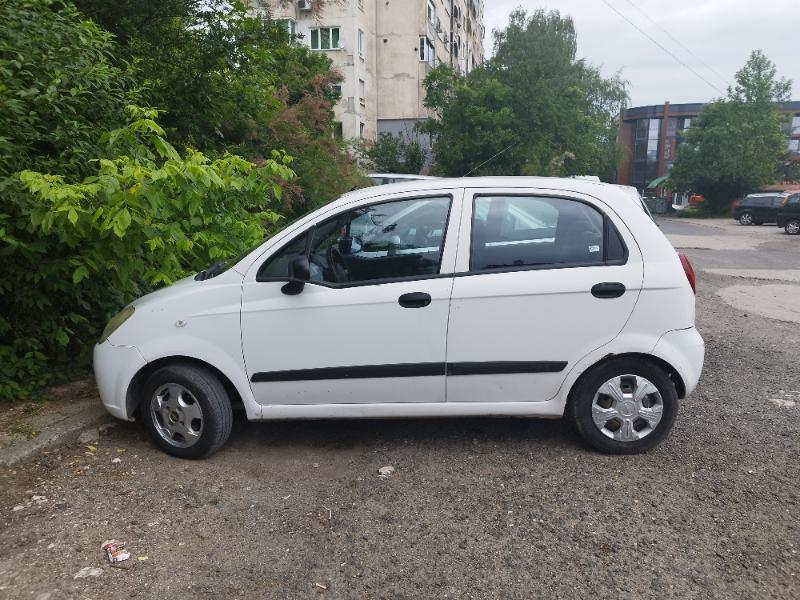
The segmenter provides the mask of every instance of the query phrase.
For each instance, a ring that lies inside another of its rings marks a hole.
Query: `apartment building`
[[[424,106],[423,80],[434,66],[446,63],[465,75],[483,62],[484,0],[328,0],[322,5],[315,6],[315,0],[251,0],[252,10],[285,23],[287,28],[314,51],[324,52],[344,78],[341,87],[341,99],[335,108],[338,134],[347,139],[360,138],[375,140],[381,132],[417,137],[426,148],[428,141],[414,134],[414,126],[429,116]]]

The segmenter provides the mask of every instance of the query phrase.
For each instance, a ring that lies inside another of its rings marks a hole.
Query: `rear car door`
[[[514,189],[466,190],[461,241],[451,303],[447,358],[448,362],[447,401],[505,402],[514,401],[546,401],[555,396],[570,368],[586,354],[612,341],[625,326],[641,290],[643,278],[642,256],[630,232],[610,207],[593,198],[564,196],[564,192],[533,191]]]
[[[406,194],[345,209],[321,219],[253,267],[244,279],[241,317],[242,347],[247,371],[256,400],[263,405],[296,404],[353,404],[407,402],[442,402],[445,398],[446,328],[455,256],[455,235],[447,242],[451,220],[457,220],[451,230],[458,232],[461,190],[441,190],[421,196]],[[283,293],[290,262],[303,254],[310,259],[311,280],[297,296]]]

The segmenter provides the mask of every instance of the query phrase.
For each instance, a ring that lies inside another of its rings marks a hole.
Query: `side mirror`
[[[299,295],[303,290],[306,282],[310,281],[310,265],[307,256],[301,256],[296,258],[289,264],[288,273],[290,281],[282,287],[282,292],[287,295]]]

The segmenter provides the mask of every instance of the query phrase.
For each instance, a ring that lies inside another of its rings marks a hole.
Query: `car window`
[[[309,232],[305,232],[290,242],[270,258],[262,265],[257,274],[257,280],[268,279],[284,279],[288,278],[288,274],[289,264],[296,258],[305,255],[307,249]]]
[[[800,205],[800,195],[796,195],[791,197],[788,203],[790,205],[797,206],[795,205]]]
[[[374,280],[408,278],[438,274],[450,205],[450,198],[430,198],[394,201],[357,208],[322,222],[316,228],[310,248],[311,281],[334,284],[348,284]]]
[[[614,256],[608,259],[606,254],[604,229],[606,225],[604,217],[598,210],[581,202],[558,198],[485,196],[475,198],[473,209],[471,270],[476,271],[505,268],[575,264],[591,264],[624,258],[625,251],[623,242],[616,231],[612,246]]]

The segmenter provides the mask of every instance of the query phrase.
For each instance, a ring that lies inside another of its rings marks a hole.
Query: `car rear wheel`
[[[800,234],[800,220],[794,219],[790,219],[792,220],[787,221],[784,227],[787,234],[792,235],[796,235]]]
[[[663,369],[645,360],[634,358],[622,358],[612,360],[597,367],[583,376],[570,395],[568,412],[582,438],[595,449],[612,454],[636,454],[652,449],[666,437],[672,428],[678,411],[678,399],[675,385]]]
[[[740,215],[739,219],[739,223],[742,225],[752,225],[753,223],[753,216],[750,212],[745,212]]]
[[[210,371],[201,367],[185,364],[177,364],[159,368],[147,380],[144,386],[139,411],[144,425],[158,446],[167,453],[176,457],[194,459],[207,457],[219,450],[225,443],[230,435],[232,424],[232,409],[228,395],[219,379]]]

